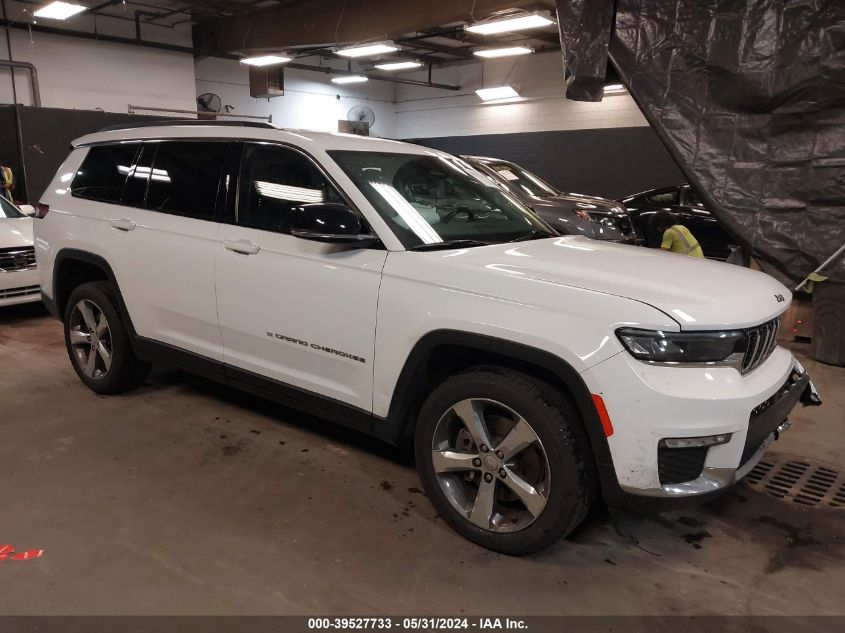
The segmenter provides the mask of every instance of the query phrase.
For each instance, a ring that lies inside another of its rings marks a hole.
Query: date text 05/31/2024
[[[401,630],[485,630],[522,630],[527,628],[526,622],[520,619],[493,617],[458,618],[440,617],[406,617],[401,619],[386,617],[348,617],[344,618],[308,618],[308,630],[388,630],[392,629]]]

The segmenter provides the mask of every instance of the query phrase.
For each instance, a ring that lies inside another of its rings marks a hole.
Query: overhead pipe
[[[348,75],[353,75],[366,77],[375,80],[410,85],[456,91],[460,90],[460,86],[449,84],[443,84],[431,82],[429,73],[429,81],[412,80],[395,77],[388,77],[383,75],[365,72],[357,72],[349,70],[343,70],[325,66],[317,66],[292,62],[284,65],[285,68],[318,72],[325,74]]]
[[[33,100],[33,104],[37,107],[41,107],[41,100],[40,89],[37,70],[33,64],[28,62],[16,61],[0,60],[0,67],[6,67],[12,69],[20,69],[27,70],[30,75]]]

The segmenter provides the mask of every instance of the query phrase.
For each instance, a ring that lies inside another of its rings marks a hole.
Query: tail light
[[[36,203],[36,218],[42,219],[48,214],[49,210],[49,205],[41,203]]]

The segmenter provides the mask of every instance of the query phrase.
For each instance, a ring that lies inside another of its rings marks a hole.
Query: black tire
[[[66,347],[71,364],[82,382],[94,392],[104,395],[111,395],[125,392],[140,386],[148,376],[152,365],[137,358],[132,348],[125,325],[119,313],[114,291],[109,283],[105,281],[83,283],[73,290],[67,302],[63,319]],[[71,341],[71,320],[75,307],[83,300],[92,302],[107,320],[110,336],[111,357],[109,369],[97,377],[86,375],[79,363]]]
[[[417,466],[427,495],[442,519],[465,538],[486,548],[509,555],[524,555],[544,549],[572,532],[585,518],[596,495],[596,476],[590,448],[578,413],[571,401],[555,388],[522,372],[494,366],[481,366],[454,375],[434,389],[421,408],[416,428],[415,449]],[[505,533],[480,528],[454,507],[443,491],[436,475],[433,460],[433,444],[438,423],[454,405],[466,399],[495,400],[516,412],[529,423],[545,450],[550,476],[545,506],[532,523],[519,530]]]

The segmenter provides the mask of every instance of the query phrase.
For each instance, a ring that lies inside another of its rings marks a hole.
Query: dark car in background
[[[659,249],[663,237],[654,227],[652,221],[654,216],[658,211],[667,210],[677,215],[679,222],[690,230],[701,246],[705,257],[713,259],[726,260],[736,243],[723,229],[716,218],[711,214],[696,191],[687,184],[650,190],[629,196],[621,200],[627,211],[636,231],[646,246]]]
[[[461,158],[503,187],[559,232],[568,235],[582,235],[596,239],[632,244],[637,243],[637,236],[624,207],[616,201],[598,197],[562,192],[532,173],[511,162],[494,158],[465,155]]]

